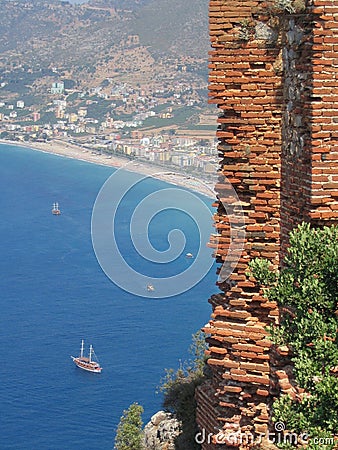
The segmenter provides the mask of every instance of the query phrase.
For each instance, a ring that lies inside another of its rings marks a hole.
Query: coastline
[[[171,170],[165,171],[161,167],[149,164],[143,161],[134,160],[129,162],[124,158],[113,155],[100,154],[73,144],[62,141],[63,140],[54,139],[48,142],[22,142],[0,139],[0,144],[12,145],[46,153],[54,154],[59,156],[114,168],[135,172],[148,176],[159,179],[173,185],[185,188],[210,198],[212,200],[215,198],[214,183],[208,181],[206,182],[193,176]]]

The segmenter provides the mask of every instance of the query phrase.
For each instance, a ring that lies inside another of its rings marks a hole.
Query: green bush
[[[142,426],[143,424],[142,419],[143,407],[136,403],[132,403],[127,410],[124,410],[118,426],[117,431],[114,448],[116,450],[143,450],[142,435]]]
[[[197,450],[201,448],[195,441],[195,437],[198,430],[196,422],[196,409],[195,390],[205,379],[204,371],[206,359],[205,354],[206,345],[204,333],[200,331],[193,335],[193,341],[189,351],[193,355],[193,359],[181,363],[178,370],[170,369],[166,369],[166,375],[161,381],[160,391],[164,393],[164,398],[163,405],[165,409],[175,414],[177,418],[182,424],[182,433],[176,438],[175,445],[175,450]]]
[[[325,227],[321,229],[314,229],[303,223],[290,234],[290,245],[281,270],[277,273],[271,272],[268,261],[254,260],[250,266],[253,274],[263,288],[264,295],[271,301],[277,301],[281,311],[280,325],[271,327],[271,335],[276,344],[286,344],[291,352],[295,379],[299,387],[306,390],[302,400],[293,400],[285,395],[274,402],[274,421],[284,421],[288,429],[298,433],[307,432],[310,436],[310,442],[306,448],[313,450],[328,450],[334,448],[334,444],[315,444],[311,437],[331,438],[338,433],[338,384],[337,379],[338,357],[338,227]]]

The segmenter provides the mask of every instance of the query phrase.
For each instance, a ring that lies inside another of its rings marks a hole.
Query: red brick
[[[253,9],[263,6],[260,1],[247,3],[234,2],[229,4],[215,0],[210,3],[217,10],[209,12],[212,18],[211,42],[214,48],[210,53],[210,103],[217,103],[221,116],[218,121],[225,129],[218,131],[221,171],[233,182],[233,186],[243,205],[246,239],[239,263],[227,282],[219,285],[221,293],[210,301],[214,309],[212,316],[217,319],[211,329],[213,359],[208,360],[215,369],[208,405],[219,423],[246,423],[250,428],[269,421],[268,410],[255,409],[255,403],[267,404],[270,394],[270,388],[279,376],[282,391],[295,394],[287,374],[282,370],[271,374],[270,357],[283,358],[289,365],[289,353],[276,353],[271,341],[267,339],[266,326],[279,319],[279,311],[276,304],[263,297],[253,278],[246,277],[249,261],[255,257],[267,257],[276,268],[279,263],[278,257],[284,254],[287,246],[287,236],[293,227],[302,221],[338,223],[338,121],[335,113],[338,100],[338,28],[337,24],[338,6],[325,0],[314,0],[314,9],[303,13],[299,26],[307,25],[313,38],[293,47],[296,56],[294,69],[288,74],[286,65],[283,79],[275,70],[279,49],[268,48],[254,40],[238,43],[235,28],[239,28],[241,17],[251,17]],[[214,215],[216,231],[223,234],[216,250],[220,263],[227,257],[230,243],[229,217],[222,213],[222,206],[218,204],[218,213]],[[283,96],[295,91],[290,84],[304,76],[304,88],[293,102]],[[282,123],[285,105],[290,105],[289,115],[290,123]],[[226,393],[226,401],[214,395],[218,385],[220,392]],[[222,418],[220,411],[228,406],[234,409],[233,413],[226,410]],[[227,192],[227,185],[219,182],[220,191]],[[302,146],[294,153],[289,151],[302,141]],[[281,38],[282,46],[290,44]],[[210,244],[216,246],[216,241],[213,237]],[[291,133],[282,133],[282,127]],[[285,141],[294,138],[294,143]],[[212,450],[206,446],[202,450]]]

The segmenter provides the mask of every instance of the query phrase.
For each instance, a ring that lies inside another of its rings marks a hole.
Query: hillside
[[[96,64],[106,63],[132,45],[146,48],[150,55],[156,58],[163,54],[181,57],[205,58],[208,44],[207,33],[207,3],[201,0],[155,0],[134,1],[108,0],[94,1],[81,4],[72,4],[66,1],[29,0],[25,2],[5,0],[0,0],[0,6],[2,13],[0,17],[0,67],[15,66],[21,63],[36,67],[58,67],[79,73],[88,71],[92,73]],[[136,41],[129,41],[128,36],[139,36]]]
[[[132,123],[132,126],[142,126],[149,130],[196,125],[209,126],[205,109],[207,102],[207,53],[209,43],[207,33],[207,3],[203,0],[92,0],[85,2],[78,0],[67,1],[57,0],[0,0],[1,15],[0,20],[0,122],[24,125],[33,120],[39,120],[41,124],[55,124],[61,120],[72,129],[74,121],[80,121],[77,113],[88,115],[85,119],[106,125],[106,119]],[[76,133],[92,133],[95,127],[78,127]],[[39,119],[33,119],[33,111],[38,112]],[[18,101],[20,106],[13,110]]]
[[[143,7],[136,10],[132,23],[133,30],[140,36],[140,42],[146,46],[150,46],[153,52],[162,51],[180,55],[190,56],[199,58],[202,57],[206,58],[209,43],[208,38],[208,3],[204,0],[189,0],[185,1],[179,0],[148,0]]]

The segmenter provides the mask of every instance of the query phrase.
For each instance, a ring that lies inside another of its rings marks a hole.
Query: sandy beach
[[[40,151],[57,155],[64,157],[80,160],[95,164],[113,167],[113,168],[126,170],[135,172],[162,180],[176,186],[180,186],[211,198],[215,198],[214,186],[215,182],[202,180],[203,174],[199,178],[178,172],[180,171],[170,170],[166,171],[160,167],[136,160],[130,162],[124,158],[113,155],[101,154],[97,152],[83,148],[79,146],[56,139],[46,142],[19,142],[0,139],[0,143],[8,145],[12,145],[29,148],[33,150]]]

